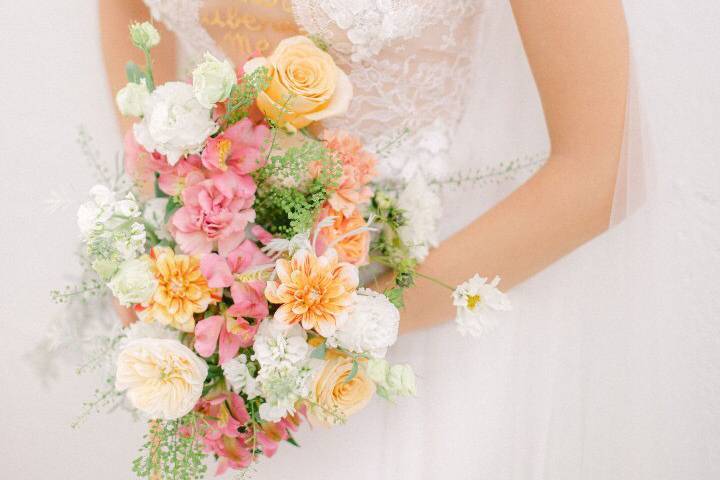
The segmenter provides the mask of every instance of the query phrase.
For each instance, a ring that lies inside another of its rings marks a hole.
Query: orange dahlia
[[[275,318],[287,324],[301,323],[305,329],[314,329],[321,335],[327,337],[334,333],[337,322],[343,318],[351,304],[359,281],[357,268],[352,264],[338,261],[337,253],[331,248],[319,257],[308,250],[303,249],[296,252],[291,260],[281,259],[277,261],[275,272],[279,281],[268,281],[265,291],[266,297],[270,302],[281,305],[274,314]]]
[[[193,332],[195,325],[194,314],[204,312],[209,305],[218,301],[216,292],[208,286],[207,280],[202,274],[200,268],[200,262],[198,257],[185,255],[176,255],[174,251],[167,247],[154,247],[150,253],[151,269],[158,283],[156,290],[150,301],[143,305],[138,314],[140,319],[147,322],[156,321],[163,324],[171,326],[185,332]]]

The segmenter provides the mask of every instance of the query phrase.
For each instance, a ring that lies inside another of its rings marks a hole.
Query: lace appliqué
[[[347,114],[324,122],[327,127],[344,129],[361,138],[370,149],[379,150],[384,144],[406,131],[402,145],[383,155],[383,177],[405,177],[418,167],[430,178],[441,174],[452,142],[452,134],[463,112],[464,86],[472,83],[473,59],[480,7],[490,0],[293,0],[293,12],[299,27],[308,34],[320,37],[329,44],[331,53],[338,63],[349,75],[354,86],[355,94]],[[219,48],[198,20],[202,0],[145,0],[150,7],[154,18],[161,20],[179,36],[190,63],[207,49],[220,56]]]

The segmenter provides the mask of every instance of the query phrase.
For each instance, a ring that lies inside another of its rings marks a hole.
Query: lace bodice
[[[287,3],[301,32],[318,37],[327,43],[331,53],[341,67],[349,74],[354,86],[355,94],[349,110],[345,116],[325,122],[326,126],[346,129],[361,137],[369,147],[388,154],[382,163],[384,175],[409,177],[418,166],[432,176],[442,174],[445,164],[443,158],[451,142],[449,134],[462,115],[464,88],[469,84],[472,71],[472,56],[478,17],[483,8],[483,0],[293,0]],[[206,50],[221,56],[222,51],[200,21],[204,6],[202,0],[145,0],[154,18],[163,22],[176,33],[186,58],[197,58]],[[244,3],[280,4],[281,0],[246,0],[232,3],[234,10],[241,11]]]

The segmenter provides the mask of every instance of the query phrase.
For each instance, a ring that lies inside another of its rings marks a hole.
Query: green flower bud
[[[160,40],[160,35],[156,28],[150,22],[144,22],[142,23],[134,23],[130,25],[130,37],[133,44],[138,48],[144,50],[148,50],[158,44]]]

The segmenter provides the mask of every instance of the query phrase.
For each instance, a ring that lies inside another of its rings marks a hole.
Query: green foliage
[[[404,288],[399,287],[395,287],[389,289],[384,292],[384,294],[388,299],[395,307],[399,309],[404,307],[404,300],[403,296],[404,292]]]
[[[197,440],[202,421],[199,414],[192,412],[179,419],[167,421],[163,420],[155,420],[151,422],[149,431],[144,437],[145,443],[140,450],[141,454],[133,462],[133,472],[140,478],[152,478],[156,475],[164,479],[191,480],[199,480],[203,478],[207,468],[204,462],[206,456]]]
[[[126,63],[125,70],[128,82],[140,84],[145,78],[145,74],[139,66],[134,62],[130,61]]]
[[[77,285],[70,285],[66,286],[62,289],[55,289],[51,291],[51,299],[56,303],[67,303],[75,299],[80,299],[85,301],[91,297],[97,296],[104,292],[104,284],[97,279],[89,279],[91,280],[86,280]]]
[[[342,172],[342,166],[327,150],[321,142],[309,139],[300,146],[288,148],[284,154],[272,156],[264,167],[255,172],[255,179],[258,186],[255,205],[256,221],[273,234],[287,238],[291,238],[295,235],[309,230],[315,222],[319,210],[330,194]],[[314,178],[309,178],[309,170],[314,163],[319,171]]]
[[[245,118],[248,114],[249,107],[253,104],[259,93],[267,88],[269,84],[269,73],[267,67],[260,67],[253,71],[243,76],[239,83],[233,87],[228,100],[227,107],[227,111],[224,118],[227,127]]]
[[[112,374],[105,379],[103,388],[96,389],[91,399],[87,401],[83,402],[81,412],[77,418],[71,424],[72,428],[77,428],[93,413],[98,413],[102,410],[111,411],[122,403],[124,396],[123,392],[118,392],[115,386],[115,378]]]

